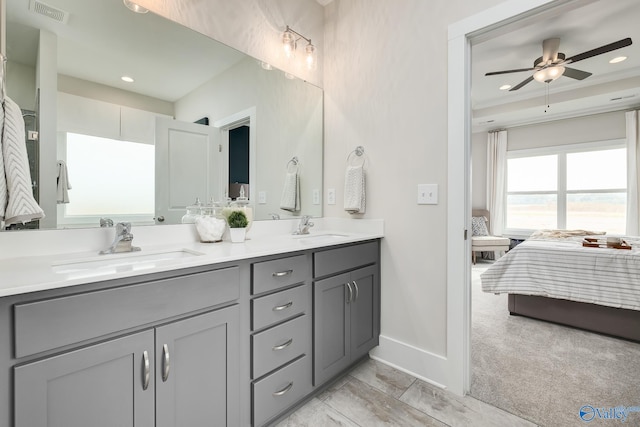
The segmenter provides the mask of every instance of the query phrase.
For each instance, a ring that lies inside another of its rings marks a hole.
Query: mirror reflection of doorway
[[[250,174],[249,170],[250,148],[249,138],[250,134],[250,127],[245,124],[229,130],[229,145],[228,174],[229,196],[232,199],[236,199],[240,194],[241,188],[244,187],[245,197],[249,197],[249,190]]]

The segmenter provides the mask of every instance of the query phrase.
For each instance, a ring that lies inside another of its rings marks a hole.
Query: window
[[[69,193],[70,203],[64,205],[64,215],[58,222],[65,224],[97,223],[99,218],[107,216],[115,221],[120,220],[136,221],[142,219],[151,220],[155,209],[154,204],[155,153],[153,145],[70,133],[66,133],[66,161],[69,171],[69,178],[72,188]]]
[[[509,151],[507,162],[506,232],[518,235],[527,235],[538,229],[581,229],[624,234],[626,227],[626,150],[623,140],[614,140],[595,143],[578,144],[531,150]]]

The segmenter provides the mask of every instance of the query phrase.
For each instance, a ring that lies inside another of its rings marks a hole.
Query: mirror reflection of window
[[[67,164],[70,182],[73,188],[69,191],[69,203],[64,205],[65,212],[64,217],[59,219],[61,223],[94,223],[95,219],[104,216],[114,217],[123,216],[149,220],[153,217],[154,207],[154,194],[155,154],[153,145],[91,136],[72,133],[68,133],[66,139]]]

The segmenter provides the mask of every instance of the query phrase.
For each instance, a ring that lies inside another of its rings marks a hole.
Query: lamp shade
[[[539,70],[533,74],[533,77],[536,81],[548,83],[562,76],[566,68],[562,66],[552,66]]]

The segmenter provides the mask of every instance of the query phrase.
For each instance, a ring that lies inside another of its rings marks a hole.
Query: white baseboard
[[[447,374],[450,368],[446,357],[440,356],[388,337],[381,335],[379,339],[379,346],[373,349],[370,353],[370,357],[375,360],[379,361],[399,370],[438,387],[447,388]]]

